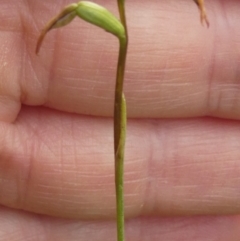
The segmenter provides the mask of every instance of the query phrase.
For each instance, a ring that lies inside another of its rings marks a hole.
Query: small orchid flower
[[[125,38],[125,30],[123,26],[119,20],[110,12],[105,8],[99,5],[92,2],[86,1],[79,1],[81,2],[71,4],[67,6],[58,14],[46,24],[38,40],[36,48],[36,53],[38,53],[45,36],[51,29],[62,27],[68,24],[77,16],[88,22],[101,28],[111,33],[120,39],[120,40]]]

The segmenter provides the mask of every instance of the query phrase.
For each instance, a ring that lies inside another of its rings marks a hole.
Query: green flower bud
[[[101,6],[91,2],[85,1],[81,1],[78,3],[71,4],[67,6],[46,25],[42,31],[37,43],[36,49],[36,53],[38,53],[44,38],[47,32],[54,28],[56,28],[64,26],[71,22],[77,15],[84,20],[93,24],[100,27],[108,32],[109,32],[118,37],[120,40],[125,38],[125,31],[123,26],[119,20],[110,12],[106,9]]]
[[[102,28],[107,31],[111,33],[119,38],[125,38],[125,31],[123,26],[119,20],[110,12],[106,9],[101,6],[89,1],[80,1],[78,4],[78,8],[76,8],[77,15],[84,20]]]

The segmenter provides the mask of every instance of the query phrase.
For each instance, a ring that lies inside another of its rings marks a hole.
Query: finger
[[[207,1],[208,14],[211,25],[211,29],[206,29],[199,24],[198,10],[191,0],[177,1],[172,5],[168,2],[156,1],[150,3],[144,0],[141,4],[137,1],[127,4],[127,12],[130,38],[125,87],[129,117],[178,117],[213,116],[228,118],[239,119],[240,115],[239,74],[239,46],[238,23],[240,18],[237,9],[240,2],[236,0],[224,2],[224,6],[220,5],[218,1]],[[75,21],[64,29],[51,32],[46,38],[39,56],[35,56],[34,50],[38,36],[45,23],[63,7],[54,2],[30,1],[28,7],[22,3],[16,6],[20,9],[10,20],[5,12],[1,44],[7,51],[2,59],[5,65],[1,80],[6,86],[4,92],[7,97],[0,107],[2,120],[12,121],[18,112],[20,103],[31,105],[43,105],[56,109],[70,112],[103,116],[112,116],[113,103],[118,46],[117,39],[97,28],[81,21]],[[110,1],[98,1],[107,7],[116,11],[115,4]],[[9,110],[8,106],[11,102],[15,103],[13,108]],[[6,32],[9,27],[11,31]]]
[[[59,217],[80,218],[113,218],[115,214],[115,205],[112,119],[102,118],[80,117],[73,115],[68,115],[44,109],[30,108],[25,107],[15,125],[1,124],[0,177],[0,203],[6,206]],[[186,120],[131,120],[128,124],[128,133],[126,146],[125,179],[125,193],[126,217],[132,217],[142,215],[188,215],[221,214],[236,214],[240,212],[239,191],[240,128],[238,122],[203,118]]]
[[[11,240],[24,241],[28,239],[32,241],[39,240],[40,236],[45,241],[57,240],[62,241],[67,240],[71,241],[80,240],[107,241],[112,240],[112,237],[116,236],[116,233],[114,221],[104,221],[100,222],[94,221],[66,220],[33,215],[28,213],[20,212],[14,212],[7,209],[1,208],[0,226],[1,234],[0,241],[8,241],[11,236]],[[239,224],[240,220],[239,216],[222,216],[218,217],[202,217],[180,218],[138,218],[127,222],[126,227],[126,239],[129,239],[133,241],[146,241],[150,240],[155,241],[160,240],[171,241],[182,240],[189,241],[193,240],[200,241],[216,240],[221,241],[238,241],[238,237],[240,236]]]

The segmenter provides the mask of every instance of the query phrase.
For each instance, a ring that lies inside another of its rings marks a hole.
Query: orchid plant
[[[124,180],[124,152],[125,148],[126,126],[127,115],[126,112],[126,103],[123,91],[123,86],[126,60],[128,43],[128,35],[126,18],[125,13],[125,0],[117,0],[120,20],[105,8],[99,5],[89,1],[80,1],[80,2],[71,4],[62,9],[60,13],[50,20],[43,29],[37,43],[36,49],[36,53],[38,53],[42,44],[44,38],[48,31],[52,29],[64,26],[68,24],[77,16],[86,21],[103,29],[117,37],[119,41],[119,53],[116,78],[114,113],[114,145],[115,167],[115,187],[116,193],[117,239],[119,241],[124,241],[125,237],[124,230],[124,192],[123,188]],[[204,0],[193,0],[197,5],[200,11],[200,19],[202,24],[206,23],[209,27],[209,21],[208,21],[204,5]]]

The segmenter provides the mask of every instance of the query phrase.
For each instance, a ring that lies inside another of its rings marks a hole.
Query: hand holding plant
[[[117,41],[102,33],[84,24],[81,30],[76,30],[80,21],[76,21],[68,28],[53,33],[44,44],[40,57],[34,57],[33,52],[37,31],[59,9],[56,5],[50,13],[45,10],[51,8],[41,2],[35,1],[27,7],[20,4],[12,19],[4,18],[3,26],[12,31],[2,32],[2,46],[12,46],[3,50],[2,77],[5,96],[10,96],[2,105],[2,125],[1,178],[6,181],[1,186],[1,203],[11,209],[2,208],[1,225],[6,234],[1,240],[8,240],[16,235],[24,240],[31,235],[31,241],[44,234],[44,240],[84,240],[88,239],[111,240],[115,238],[114,211],[112,147],[112,122],[111,118],[114,86],[113,80],[117,54]],[[126,155],[125,179],[126,217],[137,217],[128,223],[127,238],[134,240],[172,240],[183,237],[197,237],[201,240],[217,237],[232,240],[239,235],[237,226],[238,217],[216,217],[160,218],[163,214],[180,215],[238,213],[237,183],[238,137],[238,108],[228,108],[229,96],[237,102],[237,81],[233,74],[234,70],[237,65],[238,51],[227,51],[224,59],[215,58],[215,66],[224,63],[224,68],[214,69],[211,83],[215,83],[208,105],[204,105],[209,92],[208,84],[210,80],[208,74],[211,49],[211,39],[207,38],[209,31],[199,26],[197,12],[194,6],[186,11],[179,1],[170,12],[168,3],[158,3],[148,6],[129,3],[128,9],[132,44],[129,52],[128,67],[125,89],[128,101],[129,125],[127,136],[128,140]],[[221,50],[228,48],[225,44],[227,40],[234,39],[233,43],[237,44],[237,35],[222,34],[229,31],[220,25],[216,55]],[[211,112],[206,106],[215,103],[213,98],[220,91],[225,93],[217,111]],[[226,6],[232,29],[236,28],[233,20],[238,19],[230,7],[232,3],[228,2]],[[29,8],[36,11],[38,29],[34,30],[34,21],[29,21]],[[24,104],[14,124],[6,124],[14,120],[19,110],[17,99]],[[189,116],[196,118],[190,119],[169,119],[163,120],[155,119],[161,117],[176,118]],[[226,119],[198,118],[208,112],[209,116],[218,116]],[[139,18],[142,7],[148,17]],[[14,30],[20,28],[20,13],[24,29]],[[218,9],[216,0],[210,8]],[[44,106],[31,108],[26,105],[42,105]],[[148,29],[147,34],[142,35],[142,29]],[[33,213],[44,213],[48,216],[39,216]],[[18,37],[20,32],[29,38]],[[215,20],[210,13],[212,26]],[[78,218],[67,220],[59,217]],[[176,15],[175,8],[182,10]],[[173,36],[184,36],[178,40]],[[4,103],[8,103],[7,108],[5,112]],[[166,11],[159,12],[160,6]],[[26,210],[31,212],[17,211],[17,209]],[[85,114],[96,115],[90,118]],[[5,6],[11,6],[9,0]],[[24,48],[21,43],[27,41]],[[226,83],[224,76],[229,76]],[[158,14],[159,19],[152,18]],[[139,119],[131,120],[132,116]],[[139,230],[143,231],[139,237]],[[226,120],[231,118],[237,121]],[[58,112],[53,109],[63,110]]]

